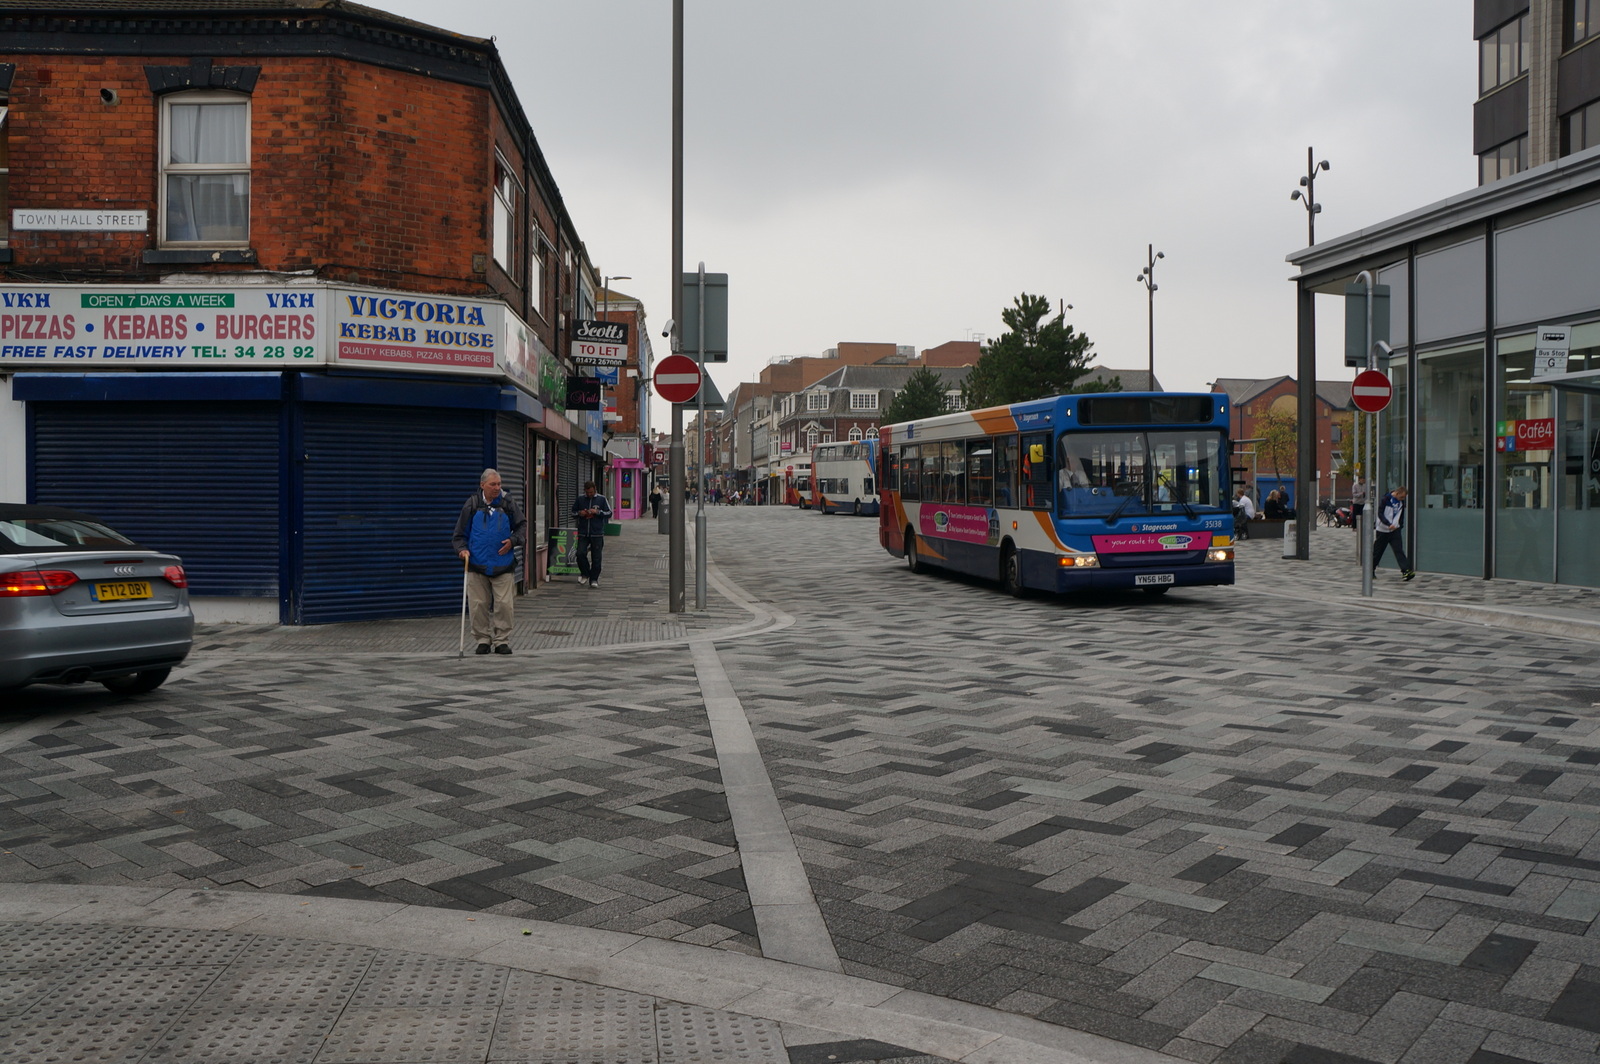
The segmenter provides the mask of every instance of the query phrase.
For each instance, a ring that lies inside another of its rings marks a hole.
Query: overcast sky
[[[1074,304],[1067,318],[1093,340],[1098,365],[1142,369],[1148,357],[1146,289],[1136,280],[1151,242],[1167,256],[1156,267],[1155,369],[1167,389],[1204,389],[1214,378],[1294,374],[1294,296],[1285,255],[1306,245],[1306,210],[1289,198],[1305,171],[1307,145],[1333,166],[1317,180],[1319,243],[1475,186],[1470,124],[1477,79],[1471,4],[1463,0],[1115,0],[686,0],[685,266],[730,274],[730,364],[712,371],[724,391],[777,357],[820,353],[842,341],[887,341],[919,348],[1004,331],[998,314],[1022,290]],[[599,271],[633,278],[615,286],[645,301],[656,343],[670,314],[671,0],[485,0],[368,0],[376,6],[465,34],[494,37],[579,232]],[[1337,303],[1319,299],[1323,379],[1348,379],[1337,349],[1343,324]]]

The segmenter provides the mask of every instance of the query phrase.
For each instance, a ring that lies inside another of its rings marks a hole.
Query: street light
[[[1308,233],[1308,246],[1315,245],[1314,224],[1315,216],[1321,212],[1322,205],[1315,202],[1314,183],[1319,170],[1326,171],[1331,169],[1328,160],[1313,163],[1314,154],[1313,148],[1308,145],[1307,154],[1308,173],[1298,181],[1301,188],[1291,192],[1291,200],[1300,200],[1307,211]]]
[[[1164,258],[1164,253],[1155,251],[1153,245],[1147,245],[1148,262],[1136,279],[1147,288],[1148,306],[1149,365],[1148,370],[1148,390],[1155,391],[1154,364],[1153,317],[1153,296],[1158,287],[1154,280],[1154,271],[1157,260]]]

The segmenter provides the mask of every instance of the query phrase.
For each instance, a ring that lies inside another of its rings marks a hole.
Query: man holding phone
[[[580,573],[579,583],[598,590],[601,571],[606,524],[612,515],[612,509],[606,498],[597,492],[596,482],[590,481],[584,483],[584,491],[574,502],[571,511],[577,522],[577,561]]]

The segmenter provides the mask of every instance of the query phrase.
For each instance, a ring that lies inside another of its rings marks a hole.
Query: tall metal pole
[[[1368,478],[1368,501],[1364,509],[1359,531],[1361,538],[1362,597],[1371,597],[1373,593],[1372,555],[1375,526],[1375,507],[1380,503],[1375,495],[1380,486],[1375,477],[1375,425],[1369,423],[1364,450],[1365,468]],[[1373,368],[1373,295],[1374,279],[1370,271],[1362,270],[1357,279],[1366,286],[1366,318],[1365,333],[1368,370]]]
[[[696,358],[701,374],[701,384],[697,394],[696,475],[697,492],[695,555],[696,574],[695,579],[695,607],[698,612],[706,609],[706,581],[707,555],[705,501],[706,489],[704,471],[706,423],[705,395],[706,391],[705,342],[706,309],[705,304],[705,267],[703,261],[698,264],[697,284],[698,314],[697,323]]]
[[[1153,244],[1147,245],[1149,283],[1147,287],[1148,307],[1148,385],[1151,392],[1155,389],[1154,366],[1153,313],[1153,298],[1156,288],[1153,271],[1155,262]]]
[[[672,324],[671,350],[676,353],[680,351],[679,324],[682,320],[683,200],[683,30],[684,0],[673,0],[672,147],[672,242],[671,255]],[[669,613],[683,613],[685,606],[684,546],[686,539],[683,412],[682,405],[674,403],[672,407],[671,441],[669,447]]]

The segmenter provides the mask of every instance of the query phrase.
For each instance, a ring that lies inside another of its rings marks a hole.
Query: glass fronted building
[[[1314,379],[1314,331],[1310,326],[1312,293],[1342,294],[1364,269],[1391,289],[1391,357],[1387,365],[1395,396],[1381,423],[1379,475],[1387,488],[1402,483],[1411,487],[1409,537],[1419,570],[1600,587],[1600,150],[1591,148],[1288,256],[1300,294],[1300,379]],[[1570,351],[1564,367],[1535,367],[1536,337],[1542,327],[1562,327],[1569,333]]]

